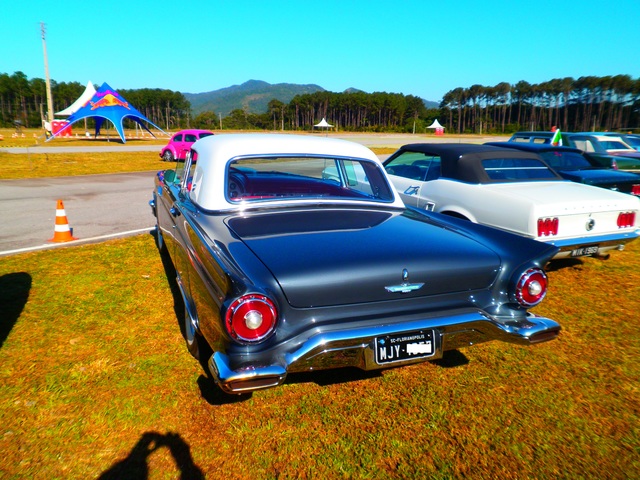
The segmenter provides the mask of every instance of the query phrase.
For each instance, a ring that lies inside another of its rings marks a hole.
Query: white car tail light
[[[637,184],[632,186],[631,194],[633,195],[640,196],[640,184]]]
[[[635,226],[635,221],[636,213],[633,211],[629,212],[622,212],[618,214],[617,224],[619,228],[626,228]]]
[[[538,226],[538,237],[557,235],[559,226],[559,220],[556,216],[555,218],[542,218],[538,219],[537,228]]]
[[[274,303],[267,297],[263,295],[253,294],[249,294],[241,297],[232,302],[227,311],[226,316],[226,327],[228,332],[234,339],[246,342],[256,342],[264,339],[272,333],[275,327],[277,316],[277,310]]]

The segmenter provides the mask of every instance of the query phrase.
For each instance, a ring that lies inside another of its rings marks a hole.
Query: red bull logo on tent
[[[128,102],[120,100],[118,97],[120,95],[116,92],[109,91],[103,94],[101,99],[95,102],[90,102],[91,106],[91,110],[103,107],[109,107],[120,106],[129,109]],[[96,96],[100,96],[98,93]]]

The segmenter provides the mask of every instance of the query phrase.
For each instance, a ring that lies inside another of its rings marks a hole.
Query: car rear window
[[[515,142],[526,143],[545,144],[550,143],[550,138],[543,137],[527,136],[514,136],[508,141]]]
[[[625,137],[624,140],[626,143],[633,147],[640,147],[640,138],[636,137]]]
[[[244,202],[267,201],[301,198],[326,198],[389,201],[393,201],[393,192],[379,164],[372,161],[353,159],[317,157],[285,157],[258,157],[235,159],[228,164],[226,176],[226,192],[229,202]]]
[[[623,143],[619,141],[611,140],[606,140],[600,142],[603,147],[607,150],[629,150],[629,148]]]
[[[514,181],[523,181],[539,179],[557,179],[556,174],[548,168],[545,164],[538,160],[525,158],[500,158],[496,159],[486,159],[481,162],[489,178],[493,180]]]
[[[441,160],[439,156],[417,152],[407,151],[394,158],[389,159],[383,166],[388,174],[407,178],[412,180],[427,181],[438,179],[441,175]]]

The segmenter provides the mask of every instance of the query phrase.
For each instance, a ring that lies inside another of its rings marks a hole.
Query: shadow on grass
[[[285,382],[289,384],[306,383],[314,383],[322,387],[338,384],[370,379],[376,378],[382,376],[383,370],[373,370],[367,371],[352,367],[339,368],[324,370],[320,370],[312,372],[298,372],[287,375]]]
[[[200,375],[197,381],[197,383],[200,389],[202,397],[208,404],[217,406],[238,403],[246,401],[252,397],[252,393],[234,394],[227,394],[221,390],[210,376],[206,369],[205,370],[206,374]]]
[[[159,253],[174,302],[174,312],[182,334],[184,337],[184,302],[177,281],[177,273],[165,245],[163,248],[159,249]],[[158,245],[156,233],[154,229],[151,234],[156,240],[156,245]]]
[[[99,476],[99,480],[145,480],[149,478],[148,457],[157,450],[163,448],[168,448],[180,472],[179,478],[199,480],[205,478],[204,473],[194,462],[191,454],[189,445],[176,433],[169,432],[165,434],[154,432],[145,432],[138,441],[126,458],[117,462],[106,471]]]
[[[293,384],[314,383],[321,387],[377,378],[382,376],[386,369],[365,371],[355,367],[345,367],[332,369],[291,373],[286,376],[285,384]],[[211,405],[221,405],[242,402],[251,398],[251,393],[239,395],[233,395],[222,392],[209,375],[205,366],[206,375],[201,375],[197,381],[203,398]],[[463,353],[457,350],[445,351],[441,359],[430,361],[435,365],[441,368],[454,368],[469,364],[469,360]]]
[[[310,382],[315,383],[319,386],[327,386],[337,384],[370,379],[377,378],[383,375],[383,372],[390,369],[371,370],[367,371],[352,367],[340,368],[307,372],[293,373],[288,375],[285,383],[306,383]],[[430,361],[435,365],[442,368],[453,368],[462,366],[469,363],[468,358],[461,352],[457,350],[445,351],[441,359]]]
[[[27,302],[30,293],[32,282],[32,278],[28,273],[22,272],[6,274],[0,277],[0,349],[21,314]]]
[[[578,258],[568,258],[564,259],[559,259],[550,261],[547,265],[545,269],[548,273],[549,272],[559,271],[566,268],[571,268],[585,264],[582,260]]]
[[[450,350],[444,352],[442,358],[437,360],[432,361],[433,364],[443,368],[454,368],[469,364],[469,359],[461,352],[458,350]]]

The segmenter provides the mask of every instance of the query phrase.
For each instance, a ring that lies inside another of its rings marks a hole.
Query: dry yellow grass
[[[117,241],[7,257],[0,262],[0,385],[0,478],[178,478],[299,478],[640,478],[640,344],[635,313],[640,308],[640,243],[606,261],[591,259],[550,265],[551,294],[535,311],[559,321],[564,326],[559,340],[527,349],[493,342],[449,354],[441,361],[376,373],[343,370],[292,375],[284,386],[243,397],[225,397],[210,382],[184,347],[175,311],[180,309],[170,264],[160,258],[150,234]]]

